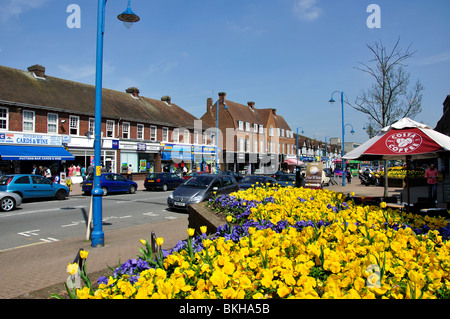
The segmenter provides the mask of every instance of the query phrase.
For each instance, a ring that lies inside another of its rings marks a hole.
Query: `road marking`
[[[130,215],[126,215],[128,216],[122,216],[118,218],[120,219],[126,218],[130,218],[133,216]]]
[[[41,241],[49,243],[50,242],[56,242],[60,240],[54,238],[48,237],[50,238],[42,238],[40,239]]]
[[[143,213],[143,215],[152,217],[156,217],[160,215],[152,212],[147,212],[149,213]]]
[[[167,216],[164,218],[172,220],[172,219],[176,219],[179,217],[171,216]]]
[[[84,225],[86,222],[84,220],[82,221],[74,221],[70,224],[63,225],[60,227],[64,227],[62,228],[66,227],[77,226],[83,223]]]
[[[39,230],[41,229],[35,229],[37,230],[33,230],[22,232],[16,233],[19,235],[21,235],[27,237],[34,236],[38,236],[37,232],[41,231]]]

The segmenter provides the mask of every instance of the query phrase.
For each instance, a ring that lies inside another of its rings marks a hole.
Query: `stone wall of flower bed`
[[[226,220],[224,214],[220,214],[212,211],[207,207],[205,202],[201,203],[190,205],[188,210],[189,214],[188,221],[189,228],[194,228],[196,233],[200,233],[200,226],[207,226],[207,234],[213,234],[217,232],[217,228],[222,225],[226,224]]]

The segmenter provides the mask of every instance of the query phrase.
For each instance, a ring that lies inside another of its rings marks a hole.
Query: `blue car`
[[[105,196],[109,193],[116,192],[128,192],[132,194],[136,193],[137,187],[137,183],[134,182],[127,179],[121,175],[113,173],[102,173],[100,182],[101,188],[103,191],[103,196]],[[82,184],[82,190],[84,194],[90,194],[93,186],[93,176],[88,176]]]
[[[52,182],[52,181],[40,175],[28,174],[15,174],[13,175],[6,175],[0,176],[0,191],[15,193],[22,197],[23,199],[40,198],[49,198],[53,197],[59,200],[64,200],[69,194],[69,189],[64,185]]]

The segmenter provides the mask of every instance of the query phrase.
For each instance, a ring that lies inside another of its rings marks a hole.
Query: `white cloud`
[[[295,16],[302,20],[311,21],[316,19],[321,15],[322,11],[323,10],[316,5],[318,1],[319,0],[299,0],[294,3],[293,9]]]
[[[175,61],[171,61],[167,62],[163,62],[157,63],[150,65],[148,69],[151,75],[152,74],[159,73],[163,74],[167,74],[168,73],[178,66],[179,63]]]
[[[438,63],[450,61],[450,51],[445,51],[445,52],[420,59],[417,61],[417,65],[422,66],[436,64]]]
[[[5,22],[12,17],[16,17],[20,16],[24,12],[29,10],[38,8],[42,6],[50,0],[3,0],[4,3],[0,6],[0,21]]]

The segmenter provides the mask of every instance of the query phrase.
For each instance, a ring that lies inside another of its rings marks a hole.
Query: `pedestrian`
[[[33,164],[32,168],[33,167],[31,175],[32,174],[36,174],[37,168],[36,164]]]
[[[80,170],[81,176],[84,182],[86,179],[86,170],[85,166],[82,166]]]
[[[439,173],[438,171],[434,166],[434,164],[431,164],[429,168],[425,171],[425,177],[427,180],[428,192],[428,196],[429,200],[434,200],[436,204],[437,202],[437,185]]]
[[[88,177],[92,177],[93,178],[95,170],[95,169],[94,165],[90,165],[87,170]]]
[[[346,168],[346,173],[345,171],[347,179],[347,180],[349,184],[351,184],[351,180],[352,176],[351,172],[349,168]]]
[[[127,170],[127,178],[128,180],[132,180],[132,166],[130,163]]]
[[[44,177],[51,179],[52,175],[50,169],[46,167],[44,167],[43,174]]]

